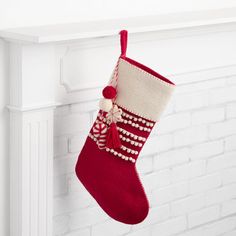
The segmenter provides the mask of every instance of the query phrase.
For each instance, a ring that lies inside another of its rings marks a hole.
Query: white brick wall
[[[82,147],[89,129],[96,114],[98,100],[84,99],[81,103],[62,106],[56,109],[55,116],[55,133],[54,188],[54,236],[157,236],[236,236],[236,230],[236,95],[235,76],[229,76],[234,72],[229,69],[216,69],[195,72],[187,75],[178,75],[175,81],[179,86],[162,118],[153,131],[150,138],[145,146],[137,163],[137,167],[139,171],[150,202],[150,212],[145,221],[138,225],[131,226],[119,223],[108,217],[99,207],[96,202],[87,192],[77,179],[74,173],[74,167],[78,154]]]

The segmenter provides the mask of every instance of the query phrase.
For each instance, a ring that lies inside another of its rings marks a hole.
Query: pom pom
[[[103,93],[104,98],[108,99],[112,99],[115,98],[117,93],[116,88],[115,88],[112,86],[106,86],[103,90],[102,94]]]
[[[110,99],[102,98],[99,102],[99,106],[102,111],[108,112],[112,109],[113,103],[112,105],[112,100]]]

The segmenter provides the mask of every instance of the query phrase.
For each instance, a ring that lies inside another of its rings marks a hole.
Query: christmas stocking
[[[157,122],[169,99],[173,91],[175,86],[171,81],[149,68],[127,57],[126,58],[127,36],[127,31],[124,30],[120,32],[121,40],[121,55],[116,66],[111,80],[108,86],[103,89],[103,97],[100,101],[100,110],[87,138],[84,146],[79,156],[76,166],[76,173],[79,179],[105,212],[111,217],[118,221],[128,224],[135,224],[139,223],[145,219],[149,210],[149,205],[146,195],[135,166],[138,156],[156,122]]]

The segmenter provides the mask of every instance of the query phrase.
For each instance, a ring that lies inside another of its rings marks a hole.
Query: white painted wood
[[[198,71],[206,70],[206,71],[217,68],[228,71],[228,73],[235,73],[235,67],[229,67],[229,65],[234,65],[236,60],[236,54],[230,52],[236,51],[235,39],[236,41],[236,28],[234,25],[232,28],[224,27],[220,31],[216,32],[210,30],[193,35],[187,35],[183,32],[177,37],[166,36],[166,38],[160,38],[159,32],[144,33],[136,35],[136,41],[132,41],[132,34],[130,37],[127,53],[128,56],[146,65],[162,74],[168,78],[178,81],[180,81],[174,78],[185,76],[190,82],[193,74]],[[56,53],[56,93],[57,101],[63,104],[75,103],[79,101],[86,101],[86,99],[98,99],[101,95],[100,89],[108,82],[115,64],[120,52],[118,37],[109,40],[105,38],[97,39],[97,44],[93,43],[85,45],[81,45],[81,41],[64,43],[55,47]],[[201,75],[197,80],[201,81]]]
[[[141,0],[119,1],[110,1],[102,2],[95,0],[86,1],[80,0],[73,0],[68,4],[65,5],[64,2],[54,0],[50,0],[50,2],[43,0],[39,2],[34,2],[22,1],[13,0],[1,2],[1,14],[0,28],[4,29],[8,28],[42,25],[77,22],[89,20],[94,20],[115,18],[156,14],[160,14],[207,9],[216,9],[236,6],[235,0],[224,0],[226,1],[218,0],[180,0],[176,1],[170,0],[162,1],[164,0],[150,0],[147,2]]]
[[[52,235],[52,190],[53,186],[52,182],[53,146],[53,109],[46,109],[41,111],[19,112],[10,112],[10,149],[11,187],[11,236],[39,236],[43,235],[48,236]]]
[[[55,72],[54,55],[54,47],[47,45],[24,45],[17,43],[11,43],[9,47],[10,55],[10,104],[14,106],[22,107],[26,107],[43,104],[54,103],[54,90]]]
[[[116,35],[119,30],[123,28],[129,29],[130,33],[141,33],[145,32],[169,30],[201,26],[213,25],[218,24],[231,23],[236,21],[236,8],[230,8],[226,9],[222,9],[200,11],[181,13],[173,13],[164,15],[150,16],[136,17],[124,19],[108,20],[84,22],[80,23],[66,24],[46,26],[19,28],[4,30],[0,32],[0,37],[1,37],[13,40],[19,40],[34,43],[40,43],[64,41],[71,40],[92,38]]]
[[[8,56],[7,43],[0,39],[0,210],[1,208],[0,215],[0,235],[9,235],[9,185],[10,187],[9,178],[9,115],[7,109],[4,108],[9,101],[9,94],[8,87],[9,89],[8,76],[8,62],[7,58]]]
[[[52,236],[52,193],[53,185],[52,181],[53,171],[53,111],[55,107],[54,94],[54,85],[55,79],[54,74],[55,70],[54,65],[54,47],[45,46],[34,46],[9,43],[9,47],[10,61],[9,67],[10,69],[10,103],[8,107],[10,111],[10,166],[11,178],[10,182],[11,208],[10,213],[11,227],[11,236]]]
[[[41,110],[47,108],[54,108],[59,105],[62,105],[59,103],[46,103],[48,104],[43,103],[42,104],[38,104],[33,106],[17,107],[18,106],[7,105],[7,108],[11,111],[19,111],[17,112],[21,111],[22,112],[36,110]]]

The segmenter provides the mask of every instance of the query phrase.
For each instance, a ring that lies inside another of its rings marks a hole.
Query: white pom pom
[[[101,100],[100,98],[99,105],[100,109],[106,112],[108,112],[112,109],[113,103],[112,105],[112,100],[110,99],[102,98]]]

